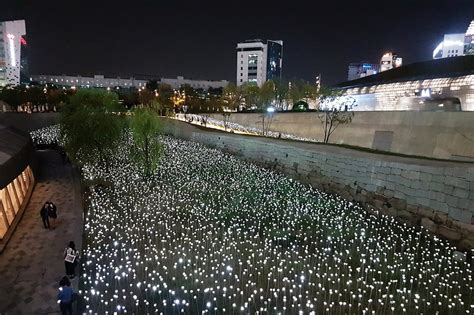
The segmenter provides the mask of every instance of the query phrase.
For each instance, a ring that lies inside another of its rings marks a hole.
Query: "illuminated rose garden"
[[[164,154],[159,169],[151,178],[144,179],[135,165],[128,160],[129,138],[125,136],[108,172],[93,165],[84,165],[82,172],[86,180],[100,179],[105,184],[94,186],[86,195],[87,210],[81,280],[88,313],[104,313],[224,314],[380,314],[470,314],[474,312],[472,271],[470,264],[453,259],[453,249],[444,241],[428,235],[424,231],[399,224],[392,218],[369,214],[359,206],[336,196],[326,194],[281,175],[196,143],[163,136]],[[58,140],[58,126],[32,132],[35,143],[50,143]]]

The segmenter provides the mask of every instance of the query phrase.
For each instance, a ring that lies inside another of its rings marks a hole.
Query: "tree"
[[[263,110],[265,110],[270,106],[271,106],[275,98],[275,83],[271,80],[267,80],[269,81],[264,82],[259,92],[260,96],[260,102]]]
[[[115,147],[122,133],[123,128],[122,119],[116,112],[123,110],[119,103],[117,93],[100,90],[84,89],[77,92],[64,107],[61,116],[61,135],[65,142],[65,147],[70,155],[76,162],[93,163],[99,160],[100,165],[108,169],[109,165],[109,158],[115,154],[110,154]]]
[[[47,97],[44,89],[38,86],[34,86],[27,88],[23,91],[25,91],[24,98],[25,96],[25,102],[29,102],[33,105],[37,105],[37,106],[46,104],[47,100]]]
[[[201,115],[201,125],[204,125],[202,126],[207,127],[208,119],[209,119],[209,115],[205,114],[203,115]]]
[[[23,105],[23,92],[19,87],[7,86],[1,90],[0,96],[0,100],[4,101],[6,103],[16,110],[18,110],[18,108],[22,103]]]
[[[229,83],[224,89],[222,94],[222,98],[223,102],[228,109],[231,110],[238,110],[244,99],[243,94],[241,87],[236,86],[234,83]]]
[[[276,107],[279,109],[287,109],[288,102],[287,102],[289,90],[288,87],[288,82],[287,82],[283,80],[278,80],[276,81],[275,82],[275,89],[274,94],[275,94],[274,98],[275,98]]]
[[[153,92],[158,90],[158,87],[159,85],[157,80],[151,80],[146,83],[146,89],[150,91],[154,91]]]
[[[58,88],[54,86],[48,86],[46,93],[46,101],[49,106],[54,107],[58,107],[62,104],[66,103],[68,99],[67,92],[63,89]]]
[[[173,105],[172,98],[174,94],[173,88],[168,84],[164,83],[160,83],[158,87],[158,100],[161,107],[164,112],[168,115],[172,112],[173,108]],[[163,112],[161,113],[163,116]]]
[[[143,89],[138,92],[138,97],[140,104],[144,105],[145,106],[150,106],[156,97],[155,92],[147,89]]]
[[[329,143],[330,137],[339,126],[345,124],[349,124],[352,120],[354,113],[352,110],[357,105],[354,97],[344,96],[342,91],[327,89],[321,89],[320,106],[318,113],[318,117],[323,125],[324,135],[323,143]]]
[[[247,82],[248,83],[244,83],[241,87],[243,93],[243,97],[245,101],[246,108],[249,109],[255,109],[259,110],[261,106],[260,97],[260,90],[259,86],[255,83],[251,83]]]
[[[134,143],[131,151],[132,159],[143,166],[145,176],[149,176],[157,169],[163,151],[159,136],[161,133],[161,129],[159,120],[155,113],[150,109],[136,109],[130,121],[130,126]]]
[[[124,89],[120,90],[116,90],[119,98],[122,102],[122,103],[125,108],[130,109],[139,104],[140,104],[140,99],[139,95],[138,90],[134,89]]]
[[[268,135],[268,133],[270,130],[270,128],[274,118],[274,111],[272,110],[270,111],[266,111],[264,112],[259,116],[261,120],[260,121],[262,124],[262,135],[264,136]]]
[[[206,100],[205,105],[207,112],[222,112],[225,104],[224,104],[221,96],[215,95],[208,95],[208,96]]]
[[[223,112],[222,115],[223,117],[224,127],[225,130],[226,132],[229,127],[231,113],[229,112]]]

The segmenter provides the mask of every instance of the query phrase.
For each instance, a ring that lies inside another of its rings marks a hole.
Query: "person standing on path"
[[[45,229],[49,229],[50,226],[49,221],[49,210],[48,208],[49,202],[46,202],[43,206],[40,211],[40,215],[42,219],[43,223]]]
[[[51,218],[52,225],[52,229],[55,229],[56,225],[57,213],[57,208],[55,204],[51,202],[49,202],[48,209],[48,214],[49,218]]]
[[[75,268],[77,264],[77,262],[79,258],[79,253],[76,249],[75,247],[75,243],[72,241],[70,241],[64,252],[64,258],[66,274],[72,280],[75,276]]]
[[[72,288],[71,289],[71,284],[68,278],[69,277],[64,276],[60,282],[60,286],[57,298],[61,312],[62,315],[72,315],[73,313],[72,305],[74,292]]]

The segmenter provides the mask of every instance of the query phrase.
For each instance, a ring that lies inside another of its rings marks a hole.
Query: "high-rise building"
[[[20,83],[24,84],[28,84],[30,82],[29,61],[29,52],[28,45],[26,40],[26,36],[22,36],[20,40],[21,48],[20,69]]]
[[[248,40],[237,45],[237,85],[239,86],[246,82],[253,82],[260,86],[266,81],[280,79],[282,74],[283,41],[277,40],[269,40],[265,41],[258,39],[253,40]]]
[[[21,70],[22,66],[21,49],[22,44],[24,41],[23,37],[26,33],[25,20],[17,20],[15,21],[10,21],[0,22],[0,86],[11,85],[16,85],[20,84]]]
[[[268,40],[267,43],[267,75],[266,80],[280,80],[282,75],[282,69],[283,47],[283,41],[279,40],[278,41]]]
[[[376,64],[368,63],[363,62],[365,63],[351,63],[348,68],[348,81],[357,79],[371,75],[377,74],[380,70],[380,65]]]
[[[433,52],[433,59],[437,59],[451,57],[460,56],[464,55],[464,47],[465,33],[458,33],[456,34],[445,34],[443,40]]]
[[[467,29],[466,33],[445,34],[442,42],[438,44],[438,45],[433,52],[433,59],[436,59],[469,55],[474,55],[474,21],[472,21]]]
[[[382,57],[380,63],[380,72],[386,71],[395,68],[402,66],[402,58],[391,52],[386,52]]]

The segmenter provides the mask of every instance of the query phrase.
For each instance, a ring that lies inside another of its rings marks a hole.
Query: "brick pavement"
[[[0,314],[49,314],[60,313],[56,298],[59,280],[64,276],[63,250],[69,241],[73,240],[80,251],[81,246],[83,227],[83,215],[79,180],[74,174],[70,164],[63,165],[58,152],[54,151],[44,151],[38,152],[39,164],[39,172],[36,176],[37,183],[28,206],[11,239],[4,251],[0,256]],[[56,204],[58,211],[58,216],[56,230],[45,230],[38,212],[46,200],[50,200]],[[77,277],[72,284],[77,288]]]

